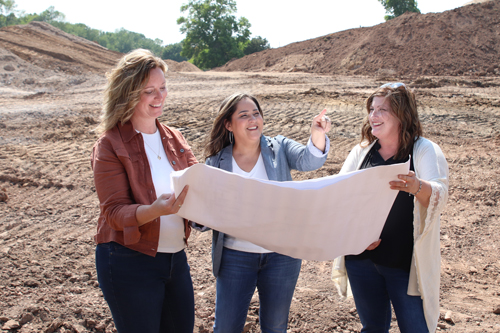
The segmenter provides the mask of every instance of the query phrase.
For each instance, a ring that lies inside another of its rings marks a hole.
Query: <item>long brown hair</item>
[[[244,99],[247,98],[251,99],[257,107],[262,117],[263,117],[263,113],[259,103],[255,97],[246,93],[236,93],[224,99],[220,106],[217,117],[214,121],[213,126],[205,146],[205,153],[204,151],[205,158],[216,155],[217,153],[230,144],[229,135],[230,131],[226,130],[226,122],[231,122],[231,117],[236,110],[239,102]]]
[[[108,81],[104,91],[104,99],[101,117],[101,121],[96,130],[101,133],[113,128],[118,122],[125,123],[132,117],[135,107],[139,103],[141,91],[148,82],[151,69],[160,68],[165,74],[168,69],[168,67],[162,59],[153,55],[149,50],[141,49],[136,49],[123,56],[118,62],[116,67],[106,74]]]
[[[366,105],[367,115],[363,122],[361,130],[361,146],[367,146],[377,139],[373,135],[369,120],[370,109],[374,98],[379,97],[388,98],[391,106],[391,111],[395,117],[399,120],[400,125],[399,130],[400,130],[398,150],[394,158],[400,160],[407,158],[412,152],[414,142],[423,135],[422,126],[420,122],[417,110],[417,105],[415,95],[405,84],[399,83],[388,83],[377,89],[366,101]]]

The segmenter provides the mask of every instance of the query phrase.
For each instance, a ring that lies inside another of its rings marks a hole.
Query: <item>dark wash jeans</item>
[[[216,284],[216,297],[214,333],[233,333],[242,332],[246,321],[248,309],[256,287],[258,289],[260,306],[259,313],[259,319],[262,333],[287,333],[289,310],[301,267],[301,260],[273,252],[261,254],[245,252],[230,249],[223,247],[221,266]]]
[[[192,333],[194,325],[194,294],[189,265],[184,250],[174,253],[157,253],[155,258],[127,248],[115,242],[96,245],[96,265],[99,285],[110,308],[115,325],[119,333],[156,333],[160,332],[183,333]]]
[[[388,333],[389,331],[392,316],[391,311],[391,302],[394,309],[398,323],[399,328],[401,333],[426,333],[428,330],[423,310],[423,303],[420,296],[411,296],[407,294],[409,279],[409,272],[396,268],[391,268],[375,264],[369,259],[362,260],[346,260],[345,264],[357,311],[363,326],[361,332],[365,333]]]

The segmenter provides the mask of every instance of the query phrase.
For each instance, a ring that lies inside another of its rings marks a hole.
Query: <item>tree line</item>
[[[177,21],[181,32],[186,35],[185,39],[178,43],[164,45],[161,39],[150,39],[141,34],[121,28],[113,32],[106,32],[91,28],[82,23],[72,24],[65,21],[65,15],[51,6],[40,14],[27,14],[16,10],[15,0],[0,0],[0,28],[6,26],[27,24],[33,21],[41,21],[46,22],[66,32],[95,42],[111,50],[126,53],[134,49],[141,48],[148,49],[163,59],[171,59],[177,61],[189,61],[201,69],[209,69],[220,66],[235,58],[240,58],[249,54],[271,48],[269,42],[261,36],[250,38],[251,23],[244,17],[237,19],[235,15],[237,9],[236,0],[189,0],[187,4],[182,5],[180,9],[183,14]],[[418,12],[416,0],[377,0],[385,7],[387,15],[386,20],[399,16],[407,11]]]
[[[121,28],[113,32],[106,32],[92,28],[82,23],[76,24],[65,22],[65,15],[51,6],[40,14],[28,14],[16,11],[15,0],[0,0],[0,28],[6,26],[27,24],[33,21],[41,21],[46,22],[66,32],[95,42],[111,50],[126,53],[134,49],[141,48],[148,49],[161,58],[174,60],[179,62],[188,60],[202,69],[208,69],[223,65],[233,58],[240,58],[249,54],[270,48],[269,42],[265,38],[258,36],[250,39],[250,24],[247,19],[243,17],[237,20],[235,16],[236,10],[236,0],[191,0],[188,4],[181,7],[181,11],[189,11],[189,15],[179,18],[178,23],[182,32],[187,34],[185,40],[178,43],[164,45],[161,39],[150,39],[141,34]],[[198,20],[204,20],[211,23],[207,25],[200,25]]]

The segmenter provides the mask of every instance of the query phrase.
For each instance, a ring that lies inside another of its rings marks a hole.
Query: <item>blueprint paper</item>
[[[306,260],[332,260],[341,255],[356,254],[363,252],[372,242],[378,240],[387,217],[398,192],[389,188],[389,181],[396,180],[398,174],[407,174],[409,170],[409,162],[385,166],[381,166],[338,175],[303,181],[277,182],[252,179],[202,164],[196,164],[185,170],[173,172],[171,176],[171,184],[177,197],[185,186],[189,184],[189,190],[178,215],[195,222],[230,235],[246,240],[275,252]]]

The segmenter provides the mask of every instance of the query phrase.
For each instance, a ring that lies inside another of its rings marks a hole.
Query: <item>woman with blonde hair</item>
[[[96,191],[101,204],[96,237],[96,267],[100,287],[109,306],[118,332],[123,333],[193,332],[194,320],[194,295],[190,272],[184,248],[191,230],[186,221],[176,215],[186,196],[187,188],[183,190],[177,199],[170,189],[170,173],[175,170],[181,170],[198,162],[181,133],[160,123],[157,119],[162,114],[167,92],[165,75],[168,66],[148,50],[137,49],[122,57],[115,68],[107,75],[108,81],[104,94],[104,103],[102,119],[98,129],[102,134],[93,147],[91,161]]]
[[[326,133],[330,130],[331,124],[324,110],[313,119],[311,127],[311,138],[306,146],[282,136],[268,137],[263,135],[263,112],[256,98],[248,94],[237,93],[228,97],[222,102],[206,147],[206,164],[215,167],[247,177],[266,180],[285,181],[292,180],[290,170],[311,171],[323,166],[329,152],[329,141]],[[212,248],[213,272],[216,278],[216,297],[214,333],[226,332],[231,333],[243,331],[250,302],[256,287],[259,294],[260,309],[259,314],[262,333],[278,332],[285,333],[287,330],[289,309],[301,266],[301,260],[269,251],[250,242],[214,230]]]
[[[351,288],[359,317],[363,326],[361,332],[389,332],[391,320],[391,303],[395,312],[400,332],[432,332],[436,330],[439,311],[440,251],[439,219],[448,197],[448,166],[445,158],[438,145],[423,137],[423,131],[418,115],[415,94],[403,83],[389,83],[381,86],[366,101],[367,116],[363,123],[361,131],[361,142],[352,149],[339,173],[404,162],[410,159],[410,171],[389,184],[390,188],[399,192],[384,225],[380,238],[360,254],[337,258],[334,266],[333,277],[342,295],[346,296]]]

